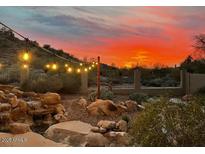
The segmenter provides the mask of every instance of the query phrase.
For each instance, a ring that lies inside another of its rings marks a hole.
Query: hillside
[[[14,35],[11,31],[6,30],[3,28],[1,29],[0,30],[0,60],[2,64],[9,65],[16,64],[18,61],[18,54],[23,51],[28,50],[32,53],[33,57],[33,67],[39,67],[43,65],[45,65],[45,63],[51,61],[60,62],[66,62],[55,56],[45,52],[45,51],[40,48],[38,42],[34,41],[29,42],[31,43],[26,43],[26,41],[25,40],[21,40]],[[74,57],[67,53],[62,50],[55,49],[51,47],[49,46],[51,45],[44,45],[44,47],[53,53],[68,59],[68,60],[73,61],[79,62],[80,61],[78,58]],[[37,60],[38,65],[35,66],[36,62]]]

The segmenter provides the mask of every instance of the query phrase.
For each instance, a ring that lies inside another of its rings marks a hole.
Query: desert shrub
[[[59,90],[63,93],[75,93],[79,91],[80,89],[81,84],[80,75],[76,74],[64,74],[66,73],[62,74],[64,73],[60,74],[60,79],[62,80],[63,86],[61,90]]]
[[[128,123],[129,123],[130,119],[127,115],[122,115],[121,119],[127,122]]]
[[[56,92],[60,90],[63,86],[63,84],[61,80],[60,80],[58,76],[48,76],[44,75],[46,76],[40,76],[35,79],[30,79],[23,84],[21,88],[24,90],[29,91],[33,91],[42,93],[50,91],[48,92]]]
[[[133,93],[129,95],[129,99],[135,101],[139,103],[146,101],[148,99],[148,95],[147,95],[143,93],[139,93],[135,92],[136,93]]]
[[[201,87],[203,88],[198,89],[196,93],[197,94],[205,94],[205,87]]]
[[[100,99],[107,100],[113,100],[114,96],[113,92],[109,90],[102,88],[100,92]],[[97,91],[92,91],[89,95],[88,97],[90,101],[95,101],[97,97]]]
[[[148,104],[145,106],[145,110],[143,111],[133,120],[132,125],[131,133],[133,137],[133,143],[142,146],[204,146],[205,144],[205,114],[205,107],[201,105],[198,99],[196,99],[184,105],[180,104],[170,104],[167,99],[161,99],[161,101],[159,102]]]

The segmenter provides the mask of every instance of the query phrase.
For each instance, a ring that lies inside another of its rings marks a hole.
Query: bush
[[[148,95],[147,95],[143,93],[133,93],[129,95],[129,99],[135,101],[139,103],[141,103],[147,100],[148,99]]]
[[[122,118],[121,119],[127,122],[128,124],[130,120],[130,118],[126,115],[122,115]]]
[[[205,106],[202,106],[198,99],[196,99],[192,102],[185,105],[179,104],[178,105],[169,103],[168,99],[163,99],[159,102],[145,105],[145,110],[140,113],[133,121],[132,125],[131,134],[133,137],[133,144],[137,144],[141,146],[204,146],[205,144],[205,115]]]
[[[100,99],[107,100],[113,100],[114,96],[113,92],[109,90],[103,88],[102,90],[101,88]],[[96,100],[97,96],[97,91],[94,91],[90,93],[88,97],[91,102],[92,100],[92,102]]]

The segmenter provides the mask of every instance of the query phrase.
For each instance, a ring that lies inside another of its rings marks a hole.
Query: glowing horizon
[[[194,51],[192,46],[193,42],[193,36],[205,32],[204,26],[205,22],[204,18],[205,11],[204,7],[2,7],[0,9],[0,19],[16,30],[27,36],[32,40],[35,40],[41,44],[50,44],[53,48],[61,49],[81,59],[85,57],[90,58],[100,56],[103,63],[110,64],[114,64],[119,67],[131,67],[137,65],[147,66],[150,67],[154,65],[159,64],[170,66],[178,65],[180,63],[190,54]]]

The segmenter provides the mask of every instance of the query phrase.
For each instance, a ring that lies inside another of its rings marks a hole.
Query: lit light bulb
[[[77,72],[78,73],[82,72],[81,71],[78,67]]]
[[[26,69],[28,68],[28,65],[27,64],[23,64],[23,68]]]
[[[98,62],[94,63],[97,65],[98,65]]]
[[[92,67],[95,67],[94,63],[93,65],[92,63]]]
[[[53,70],[57,70],[57,64],[53,64],[52,67]]]
[[[89,70],[86,68],[83,70],[86,72]]]
[[[68,67],[68,64],[65,64],[65,67]]]
[[[70,67],[66,70],[70,73],[72,72],[72,68]]]
[[[82,62],[81,64],[80,62],[80,66],[83,66]]]
[[[93,68],[90,67],[87,69],[91,70]]]
[[[30,59],[29,52],[28,54],[27,52],[23,54],[23,59],[24,61],[28,61]]]
[[[46,68],[48,68],[49,70],[50,66],[49,63],[48,65],[47,63]]]

